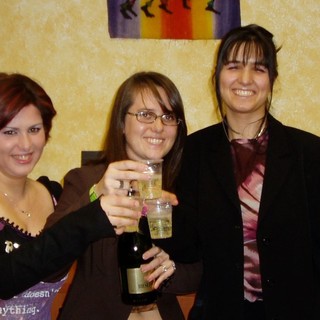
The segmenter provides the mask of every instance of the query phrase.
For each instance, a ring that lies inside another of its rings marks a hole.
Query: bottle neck
[[[151,238],[149,227],[148,223],[147,216],[142,214],[139,220],[138,226],[138,230],[137,232],[149,238]]]
[[[126,226],[124,233],[132,233],[136,232],[145,235],[150,236],[150,233],[147,218],[146,216],[141,216],[139,220],[137,225]]]

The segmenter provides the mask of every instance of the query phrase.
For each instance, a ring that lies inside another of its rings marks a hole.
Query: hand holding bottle
[[[143,198],[137,187],[141,179],[131,177],[133,178],[129,181],[128,187],[129,189],[127,193],[129,199],[134,199],[141,204],[141,215],[137,229],[131,228],[126,228],[124,233],[119,237],[118,246],[118,251],[119,269],[121,281],[121,295],[124,303],[137,306],[153,303],[157,298],[157,293],[156,288],[168,277],[159,273],[159,270],[153,269],[163,262],[168,262],[166,257],[169,256],[165,253],[161,254],[160,249],[156,251],[152,250],[152,241],[151,241],[146,212],[146,207],[143,202]],[[171,201],[176,205],[177,201],[176,196],[168,192],[160,192],[163,196]],[[162,273],[167,273],[167,267],[164,263],[161,267]],[[144,173],[143,179],[149,179],[148,174]],[[176,269],[173,262],[171,264],[172,270]],[[159,258],[153,259],[156,254],[159,254]],[[147,269],[143,273],[141,267]],[[169,271],[169,277],[174,271]],[[156,285],[155,282],[153,279],[156,279]],[[145,262],[146,267],[143,266]]]
[[[129,160],[124,160],[110,163],[102,178],[95,186],[95,191],[98,196],[103,195],[109,195],[113,194],[118,195],[127,195],[128,191],[131,186],[131,181],[142,180],[147,180],[151,177],[148,174],[144,173],[147,169],[147,165],[143,163],[135,161]]]
[[[146,280],[150,282],[154,281],[154,288],[157,289],[159,288],[163,281],[167,280],[171,276],[172,276],[176,269],[174,261],[170,260],[169,255],[159,247],[154,246],[143,254],[143,259],[146,260],[153,258],[150,262],[146,264],[142,264],[140,268],[142,272],[147,274]]]
[[[132,198],[125,196],[121,196],[112,194],[110,195],[100,196],[100,203],[102,208],[105,212],[110,222],[114,227],[116,234],[118,235],[122,234],[127,226],[137,225],[141,214],[141,207],[139,201]]]

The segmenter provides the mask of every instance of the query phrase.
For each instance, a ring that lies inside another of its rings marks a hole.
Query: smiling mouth
[[[233,91],[237,96],[246,97],[254,95],[254,91],[250,90],[241,90],[237,89],[239,90],[233,90]]]
[[[163,139],[151,138],[147,138],[147,142],[152,143],[150,144],[158,145],[162,143],[163,141]]]
[[[30,159],[31,158],[31,154],[25,154],[23,155],[14,155],[13,157],[17,160],[22,161],[26,161]]]

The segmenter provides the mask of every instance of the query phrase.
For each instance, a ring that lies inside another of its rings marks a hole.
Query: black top
[[[83,253],[90,243],[102,238],[115,236],[115,232],[100,205],[100,201],[97,200],[70,214],[45,231],[38,237],[21,245],[19,249],[15,250],[9,254],[0,255],[0,299],[6,299],[11,298],[16,294],[23,291],[67,265],[73,262],[79,255]]]

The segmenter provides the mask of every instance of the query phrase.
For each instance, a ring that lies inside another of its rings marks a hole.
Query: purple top
[[[53,283],[49,283],[41,282],[29,289],[16,296],[11,299],[7,300],[0,300],[0,318],[4,317],[9,320],[27,320],[31,319],[44,320],[51,320],[51,310],[53,301],[56,295],[60,289],[66,279],[66,277],[58,282]]]
[[[244,249],[244,295],[245,299],[251,302],[262,300],[262,290],[260,268],[260,264],[256,237],[258,220],[258,216],[265,169],[266,151],[268,143],[268,133],[266,132],[257,139],[236,139],[231,142],[235,176],[236,177],[238,193],[240,201],[243,221]]]

